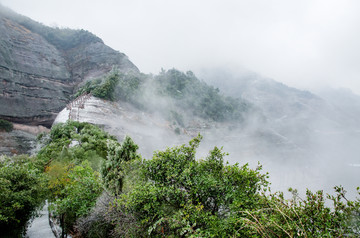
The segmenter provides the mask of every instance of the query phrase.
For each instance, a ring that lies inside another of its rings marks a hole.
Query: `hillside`
[[[157,74],[143,74],[128,60],[127,56],[108,47],[100,38],[85,30],[50,28],[0,6],[0,119],[0,139],[0,205],[0,229],[9,237],[16,237],[25,231],[29,221],[36,216],[35,210],[48,201],[52,221],[60,227],[58,237],[68,234],[75,237],[178,237],[261,237],[268,234],[272,237],[298,236],[305,237],[344,236],[355,237],[359,235],[359,199],[353,199],[360,193],[353,190],[358,185],[360,142],[358,120],[360,113],[352,108],[360,105],[359,97],[348,92],[328,92],[321,97],[311,92],[297,89],[253,73],[237,74],[220,69],[213,69],[199,76],[190,71],[184,72],[176,69],[162,70]],[[290,187],[298,188],[289,194],[282,194]]]
[[[116,51],[105,45],[102,40],[88,31],[54,28],[48,27],[23,16],[19,15],[0,5],[0,93],[0,118],[7,119],[14,122],[36,125],[42,125],[50,127],[56,115],[69,101],[74,89],[79,83],[101,75],[109,71],[114,67],[123,72],[138,71],[137,67],[131,63],[126,55]]]
[[[90,106],[86,104],[73,110],[78,116],[70,119],[90,122],[102,125],[120,140],[127,134],[133,136],[145,154],[151,155],[152,151],[183,142],[200,132],[204,135],[204,151],[219,143],[234,156],[231,162],[235,163],[243,159],[254,165],[259,161],[266,166],[268,171],[273,171],[288,178],[283,180],[280,176],[273,176],[272,181],[277,181],[280,188],[285,188],[292,184],[307,181],[315,187],[334,186],[328,180],[337,168],[342,168],[339,178],[332,178],[353,186],[352,176],[358,172],[357,168],[348,165],[358,164],[359,149],[357,145],[360,140],[357,123],[357,117],[350,113],[357,104],[352,100],[348,101],[323,98],[307,91],[303,91],[260,76],[254,73],[234,74],[225,70],[213,69],[199,76],[190,71],[184,72],[175,69],[163,70],[157,75],[142,74],[124,55],[106,46],[100,38],[85,30],[78,30],[51,28],[1,7],[1,26],[4,33],[0,35],[2,45],[0,63],[1,72],[0,117],[14,122],[50,126],[61,109],[66,112],[73,99],[85,93],[89,93],[106,101],[96,101],[99,105],[91,101]],[[9,154],[22,151],[21,138],[15,133],[10,140],[8,135],[1,136],[8,146],[2,150]],[[70,116],[65,116],[60,121],[64,122]],[[297,169],[289,171],[289,167]],[[115,109],[107,110],[108,106]]]

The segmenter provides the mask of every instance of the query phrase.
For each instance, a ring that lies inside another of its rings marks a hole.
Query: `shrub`
[[[266,202],[260,209],[251,211],[245,211],[248,217],[242,219],[246,227],[251,231],[250,234],[263,237],[355,237],[359,237],[360,233],[360,228],[359,224],[360,216],[360,200],[354,201],[347,200],[344,189],[340,186],[335,186],[336,196],[324,195],[323,191],[312,192],[307,190],[305,199],[301,199],[298,195],[296,190],[290,190],[293,194],[293,198],[289,200],[284,199],[283,194],[279,192],[263,197]],[[333,208],[326,206],[326,200],[332,202]]]
[[[84,86],[83,86],[78,90],[74,96],[74,97],[78,97],[84,93],[92,93],[93,96],[107,100],[113,101],[116,99],[115,94],[115,90],[119,82],[120,78],[120,74],[116,71],[113,71],[107,75],[103,78],[101,78],[86,82]]]
[[[80,164],[83,160],[89,160],[95,168],[96,166],[100,166],[99,162],[107,157],[107,146],[108,140],[116,141],[115,137],[111,136],[97,126],[84,122],[68,121],[65,123],[61,123],[54,125],[50,133],[50,137],[46,144],[39,152],[37,156],[40,162],[42,162],[44,166],[49,164],[52,161],[58,160],[72,161],[76,164]],[[70,147],[70,142],[76,141],[79,145]]]
[[[4,131],[9,132],[13,130],[13,124],[10,122],[6,120],[0,119],[0,131],[2,130],[6,130]]]
[[[199,145],[202,136],[198,136],[189,142],[188,146],[184,145],[161,151],[155,152],[152,159],[144,161],[141,168],[144,178],[127,193],[122,194],[120,201],[129,213],[133,215],[139,224],[138,233],[146,233],[153,237],[162,236],[168,237],[195,236],[205,237],[212,236],[222,236],[226,234],[234,234],[238,227],[234,218],[234,209],[254,209],[258,207],[260,202],[260,189],[267,186],[266,175],[260,174],[260,167],[255,170],[249,169],[247,165],[241,166],[224,163],[225,153],[215,147],[205,160],[195,160],[196,149]]]
[[[9,237],[18,236],[25,231],[27,222],[36,215],[36,209],[40,207],[45,197],[46,187],[46,176],[36,166],[33,162],[33,158],[29,158],[28,156],[18,156],[13,158],[5,157],[0,157],[0,225],[1,235],[9,234]]]
[[[81,165],[74,166],[70,164],[66,165],[60,164],[54,164],[47,168],[47,173],[49,174],[50,178],[49,188],[52,195],[51,200],[50,209],[59,219],[63,232],[68,233],[73,231],[74,225],[78,218],[87,215],[91,208],[95,205],[97,197],[101,194],[102,189],[100,175],[91,168],[89,162],[85,161],[80,164]]]

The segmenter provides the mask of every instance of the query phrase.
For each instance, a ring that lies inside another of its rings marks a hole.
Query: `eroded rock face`
[[[57,114],[69,101],[75,87],[81,82],[90,78],[100,76],[115,67],[124,72],[131,71],[139,72],[135,65],[128,60],[127,56],[110,48],[103,43],[101,39],[84,30],[77,31],[68,29],[54,29],[33,21],[8,10],[0,5],[0,117],[14,122],[32,125],[42,125],[50,127]]]
[[[157,115],[141,111],[130,104],[121,102],[112,102],[104,100],[92,96],[85,100],[82,108],[78,105],[71,107],[71,110],[64,108],[57,116],[53,124],[64,123],[69,119],[76,121],[85,122],[98,125],[112,135],[116,136],[119,141],[122,141],[125,135],[129,135],[139,146],[140,153],[148,158],[151,157],[154,150],[162,149],[168,146],[185,143],[192,138],[191,136],[182,132],[181,135],[177,135],[174,131],[175,128],[165,119]]]
[[[25,131],[19,130],[13,130],[12,132],[8,132],[0,131],[0,155],[6,155],[10,156],[24,154],[30,154],[32,150],[34,150],[36,146],[36,135],[30,133]]]

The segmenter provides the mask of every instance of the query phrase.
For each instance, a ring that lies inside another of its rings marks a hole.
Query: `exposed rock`
[[[19,124],[14,123],[13,125],[13,129],[15,130],[19,130],[27,132],[34,135],[38,135],[40,133],[47,132],[47,133],[51,131],[49,129],[45,127],[40,125],[38,126],[31,126],[27,125]]]
[[[112,102],[104,100],[91,96],[80,107],[79,105],[71,107],[70,111],[68,107],[63,109],[58,115],[54,122],[54,124],[66,122],[68,119],[95,124],[103,128],[112,135],[116,136],[121,141],[125,135],[130,135],[136,143],[140,145],[140,150],[141,154],[150,157],[154,150],[164,148],[171,145],[184,143],[191,138],[189,135],[184,134],[176,136],[172,125],[166,120],[159,116],[141,111],[129,104],[118,102]]]
[[[10,132],[0,131],[0,155],[4,154],[9,156],[23,154],[32,154],[36,152],[37,148],[36,136],[40,133],[45,132],[49,132],[49,129],[40,125],[38,126],[31,126],[22,124],[18,124],[14,123],[13,126],[13,130]]]
[[[29,154],[34,148],[35,150],[36,142],[36,136],[33,134],[29,133],[25,131],[18,130],[14,130],[11,132],[0,132],[0,155],[10,155],[8,156],[23,154]]]
[[[133,71],[138,72],[136,66],[129,61],[126,55],[116,51],[105,45],[101,39],[84,30],[76,30],[52,28],[43,25],[23,16],[17,14],[5,8],[0,5],[0,118],[23,124],[40,125],[50,127],[57,114],[69,101],[75,87],[81,82],[93,77],[97,77],[108,72],[114,67],[123,72]]]

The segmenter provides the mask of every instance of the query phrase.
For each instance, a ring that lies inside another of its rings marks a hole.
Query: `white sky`
[[[128,55],[131,61],[137,65],[142,72],[158,73],[161,68],[168,69],[174,67],[181,70],[191,70],[197,73],[204,67],[228,67],[232,68],[243,67],[291,86],[307,89],[323,86],[340,87],[347,87],[360,95],[360,0],[354,0],[154,0],[0,0],[2,4],[22,14],[47,25],[89,30],[104,40],[107,45]]]

